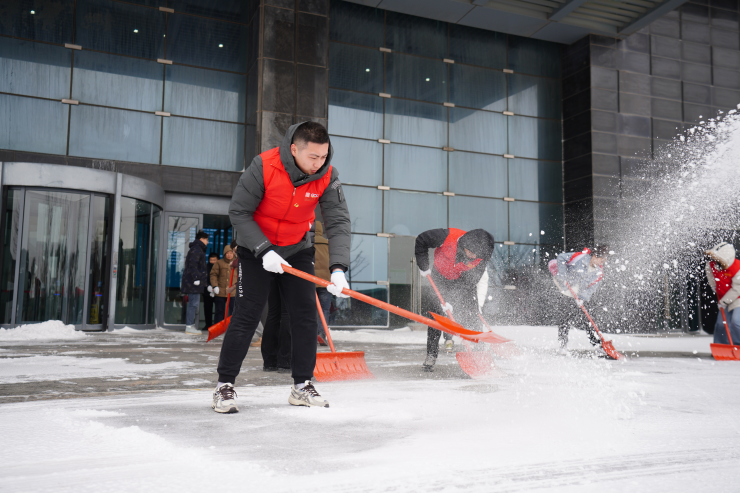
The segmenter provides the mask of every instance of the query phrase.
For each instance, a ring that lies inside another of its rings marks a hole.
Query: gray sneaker
[[[198,328],[194,325],[187,325],[185,329],[185,333],[187,334],[202,335],[203,333],[202,331],[197,329]]]
[[[328,408],[330,403],[317,392],[311,381],[306,381],[304,388],[298,389],[294,384],[291,388],[291,393],[289,399],[289,404],[297,406],[320,407]]]
[[[237,413],[238,409],[235,402],[237,395],[232,384],[230,383],[225,383],[214,389],[212,406],[213,410],[219,413]]]
[[[435,363],[436,363],[436,358],[434,355],[428,354],[423,364],[422,368],[424,371],[431,372],[433,371]]]

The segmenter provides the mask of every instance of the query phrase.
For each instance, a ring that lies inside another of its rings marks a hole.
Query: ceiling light
[[[138,33],[138,29],[134,29],[133,31],[134,33]]]
[[[368,68],[366,68],[366,72],[370,72],[370,69]]]
[[[426,78],[426,81],[430,81],[430,78]]]
[[[217,45],[220,47],[218,48],[223,48],[224,45],[222,44]]]
[[[36,11],[32,10],[31,9],[30,14],[34,15],[36,13],[34,12]]]

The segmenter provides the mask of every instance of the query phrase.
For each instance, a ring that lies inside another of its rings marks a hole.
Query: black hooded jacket
[[[208,276],[206,255],[206,246],[201,240],[196,240],[188,245],[190,248],[186,256],[184,269],[181,281],[181,294],[202,294],[208,284]],[[195,281],[200,281],[199,286],[194,284]]]

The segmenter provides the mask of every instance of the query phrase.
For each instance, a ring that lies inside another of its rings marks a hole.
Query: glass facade
[[[254,13],[252,2],[228,2],[215,5],[205,0],[182,0],[125,2],[116,0],[41,0],[33,3],[24,1],[3,2],[0,6],[0,132],[0,149],[216,170],[240,171],[244,168],[248,71],[247,63],[248,23]],[[176,9],[174,13],[159,10],[160,6]],[[65,47],[65,43],[81,46],[80,50]],[[64,104],[61,99],[78,101],[80,104]],[[159,116],[154,112],[165,112],[172,116]]]

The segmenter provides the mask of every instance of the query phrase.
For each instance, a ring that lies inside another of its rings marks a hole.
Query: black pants
[[[568,333],[571,328],[580,329],[586,329],[590,341],[593,346],[601,345],[601,341],[596,334],[588,319],[573,298],[563,296],[559,308],[558,339],[562,348],[568,344]]]
[[[268,298],[271,282],[274,279],[286,301],[291,321],[291,337],[292,341],[291,358],[292,375],[295,383],[301,383],[312,378],[316,362],[317,340],[317,313],[315,297],[315,285],[290,274],[274,274],[263,270],[261,259],[257,259],[246,249],[239,247],[238,252],[239,259],[237,276],[236,307],[228,330],[225,335],[218,366],[219,381],[234,383],[248,350]],[[295,268],[314,275],[314,250],[312,246],[284,259]]]
[[[442,295],[447,303],[450,303],[453,307],[453,319],[465,327],[471,330],[478,330],[479,320],[478,315],[478,306],[475,297],[475,289],[466,289],[456,295],[448,296],[444,292]],[[422,286],[421,299],[422,315],[428,317],[430,312],[445,316],[447,316],[443,311],[438,297],[431,287],[431,286]],[[428,326],[427,343],[427,354],[436,357],[438,356],[440,335],[444,334],[445,341],[452,339],[452,335]]]
[[[261,351],[265,367],[291,368],[291,331],[290,314],[288,309],[288,305],[282,298],[277,280],[273,279],[271,285],[270,292],[268,298],[268,311],[263,333],[262,338]]]
[[[215,300],[215,318],[214,323],[218,323],[224,320],[227,298],[225,297],[216,297],[211,299]],[[233,296],[229,302],[229,315],[233,315],[235,301]]]
[[[214,300],[207,291],[204,295],[204,304],[205,326],[206,329],[210,328],[214,324],[213,317]]]

